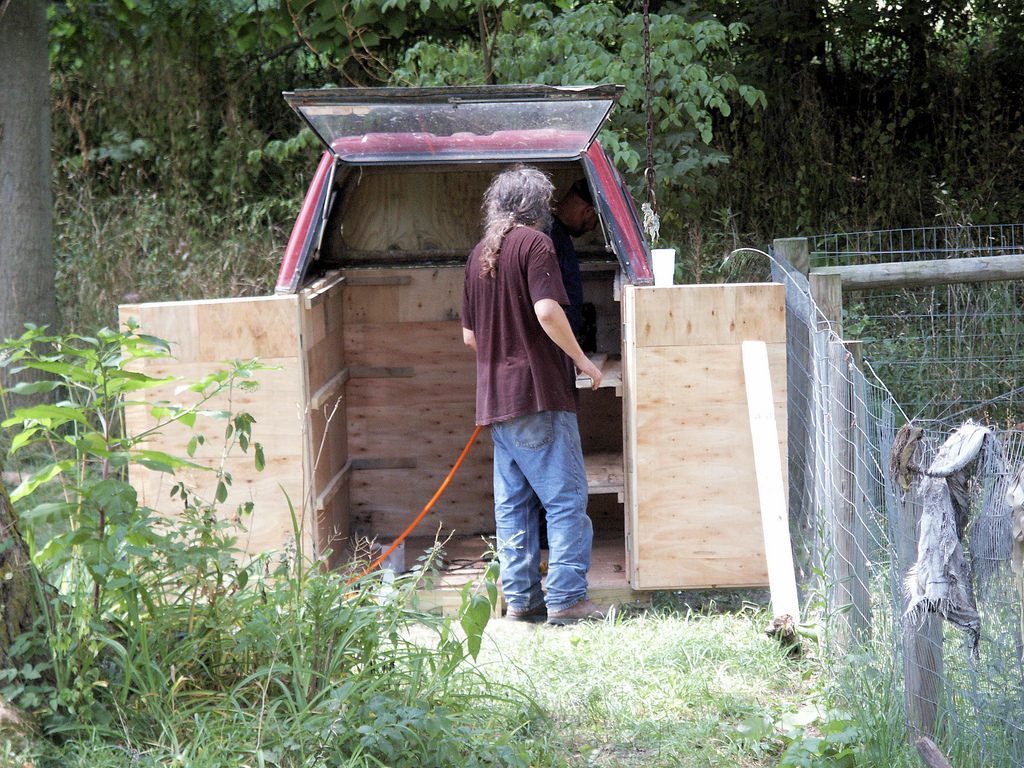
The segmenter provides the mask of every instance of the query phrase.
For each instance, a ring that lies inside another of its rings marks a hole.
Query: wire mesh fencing
[[[844,297],[844,335],[862,340],[865,358],[871,362],[881,379],[888,383],[903,408],[917,421],[949,423],[971,416],[1009,428],[1020,422],[1024,396],[1024,283],[1012,280],[865,291]],[[821,235],[809,238],[809,267],[855,265],[949,259],[1024,258],[1024,225],[1004,225],[941,227]]]
[[[865,360],[867,343],[844,341],[813,301],[807,277],[777,254],[772,259],[772,279],[785,285],[787,302],[789,501],[794,557],[804,605],[823,622],[831,658],[849,658],[859,651],[894,688],[911,734],[930,735],[954,755],[958,766],[1024,765],[1024,665],[1022,661],[1022,580],[1014,569],[1013,511],[1008,496],[1024,462],[1024,439],[1018,430],[979,421],[985,414],[970,410],[949,414],[957,418],[912,420],[879,372],[881,362]]]

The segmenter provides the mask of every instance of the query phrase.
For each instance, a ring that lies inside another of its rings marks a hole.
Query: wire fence
[[[1024,285],[1019,280],[858,292],[845,299],[844,335],[863,341],[864,355],[914,420],[942,424],[973,416],[1009,428],[1020,422],[1024,398]],[[832,266],[958,258],[963,259],[997,256],[1024,256],[1024,225],[938,227],[821,235],[809,238],[810,267]]]
[[[985,411],[967,407],[922,421],[913,420],[882,372],[900,371],[881,358],[869,359],[868,344],[843,341],[812,300],[807,277],[777,254],[772,259],[772,279],[785,285],[787,304],[789,493],[795,561],[804,604],[823,617],[832,658],[845,658],[862,649],[881,676],[893,683],[910,732],[931,736],[953,755],[957,767],[1024,765],[1024,665],[1022,661],[1022,581],[1014,570],[1014,514],[1008,495],[1024,464],[1024,440],[1020,431],[981,421]],[[940,369],[920,385],[957,375],[959,358],[920,363]],[[871,245],[878,256],[883,243],[876,237]]]

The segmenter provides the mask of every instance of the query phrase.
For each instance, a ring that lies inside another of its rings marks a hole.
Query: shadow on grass
[[[770,607],[770,593],[767,588],[757,589],[711,589],[653,592],[649,606],[627,606],[620,609],[624,615],[637,615],[641,613],[652,611],[665,615],[717,615],[729,613],[737,613],[752,609],[766,609]]]

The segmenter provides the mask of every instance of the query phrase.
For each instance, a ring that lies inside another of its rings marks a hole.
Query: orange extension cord
[[[393,552],[398,546],[418,525],[448,487],[454,476],[466,457],[479,434],[482,427],[477,425],[469,440],[449,473],[438,489],[416,518],[412,522],[384,553],[369,565],[360,575],[349,580],[349,583],[359,580],[371,572]]]

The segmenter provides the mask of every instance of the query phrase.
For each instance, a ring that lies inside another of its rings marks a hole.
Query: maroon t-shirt
[[[504,421],[525,414],[551,410],[576,411],[575,391],[567,374],[568,358],[544,331],[536,316],[533,304],[542,299],[551,299],[565,306],[568,302],[552,241],[547,235],[522,225],[510,231],[503,240],[494,275],[480,275],[480,244],[473,249],[466,266],[463,302],[462,325],[474,333],[477,346],[476,423],[481,425]]]

